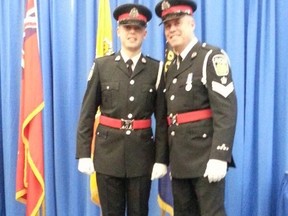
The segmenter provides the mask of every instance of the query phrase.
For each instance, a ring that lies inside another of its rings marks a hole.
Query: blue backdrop
[[[288,70],[288,30],[287,26],[288,14],[288,1],[278,0],[244,0],[240,1],[224,0],[197,0],[198,8],[195,14],[196,24],[196,34],[200,40],[224,48],[230,57],[238,101],[238,121],[233,153],[236,161],[237,169],[231,169],[227,176],[226,203],[228,216],[260,216],[281,215],[280,209],[277,209],[282,180],[288,167],[288,100],[287,96]],[[44,0],[38,2],[40,33],[40,42],[45,104],[44,117],[44,138],[46,203],[47,215],[67,216],[92,215],[100,215],[100,209],[89,200],[89,177],[77,172],[77,163],[75,159],[76,139],[76,130],[82,98],[85,90],[88,73],[94,57],[97,26],[97,14],[98,0],[79,1],[75,0]],[[0,2],[0,171],[0,215],[12,216],[25,214],[25,206],[15,201],[15,179],[17,148],[21,63],[21,55],[24,9],[25,0],[10,0]],[[164,45],[163,26],[159,26],[160,21],[153,11],[158,1],[136,0],[110,0],[111,10],[121,4],[131,2],[142,3],[150,8],[154,15],[148,27],[148,35],[144,43],[143,52],[155,58],[163,59]],[[150,202],[150,216],[161,215],[157,202],[157,180],[152,187]],[[114,32],[114,50],[119,50],[119,42]],[[116,24],[113,20],[113,27],[116,28]]]

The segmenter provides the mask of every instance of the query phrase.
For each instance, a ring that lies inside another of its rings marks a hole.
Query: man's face
[[[122,48],[126,49],[130,51],[136,51],[140,49],[143,41],[147,33],[146,28],[141,26],[135,25],[120,25],[117,30],[118,37],[120,38]]]
[[[183,16],[183,17],[171,20],[169,20],[164,23],[165,35],[168,42],[173,48],[177,53],[181,53],[184,49],[189,43],[194,36],[193,32],[195,28],[195,23],[193,17],[186,15]]]

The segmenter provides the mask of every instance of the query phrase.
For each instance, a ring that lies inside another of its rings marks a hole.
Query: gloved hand
[[[157,179],[163,177],[167,172],[167,165],[160,163],[155,163],[153,167],[151,178],[151,180]]]
[[[220,181],[222,179],[226,176],[227,170],[227,162],[225,161],[214,159],[210,159],[207,164],[207,166],[204,174],[204,178],[207,177],[208,177],[208,179],[209,183],[216,182]]]
[[[91,158],[80,158],[78,161],[78,169],[79,171],[88,175],[90,175],[94,172],[95,172],[94,166],[93,162]]]

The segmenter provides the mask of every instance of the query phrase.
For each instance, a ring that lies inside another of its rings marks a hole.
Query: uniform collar
[[[181,58],[182,58],[183,61],[187,55],[194,46],[198,41],[198,40],[195,36],[190,42],[180,54]]]
[[[131,58],[129,58],[121,49],[120,51],[121,55],[125,63],[126,61],[127,63],[127,60],[131,59],[133,62],[132,68],[135,67],[138,61],[141,56],[141,52],[140,52]]]

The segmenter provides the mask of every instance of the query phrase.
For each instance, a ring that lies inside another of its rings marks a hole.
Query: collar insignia
[[[197,56],[197,52],[193,52],[191,56],[191,59],[195,58]]]
[[[116,55],[115,61],[119,61],[121,58],[119,54],[117,57]]]

